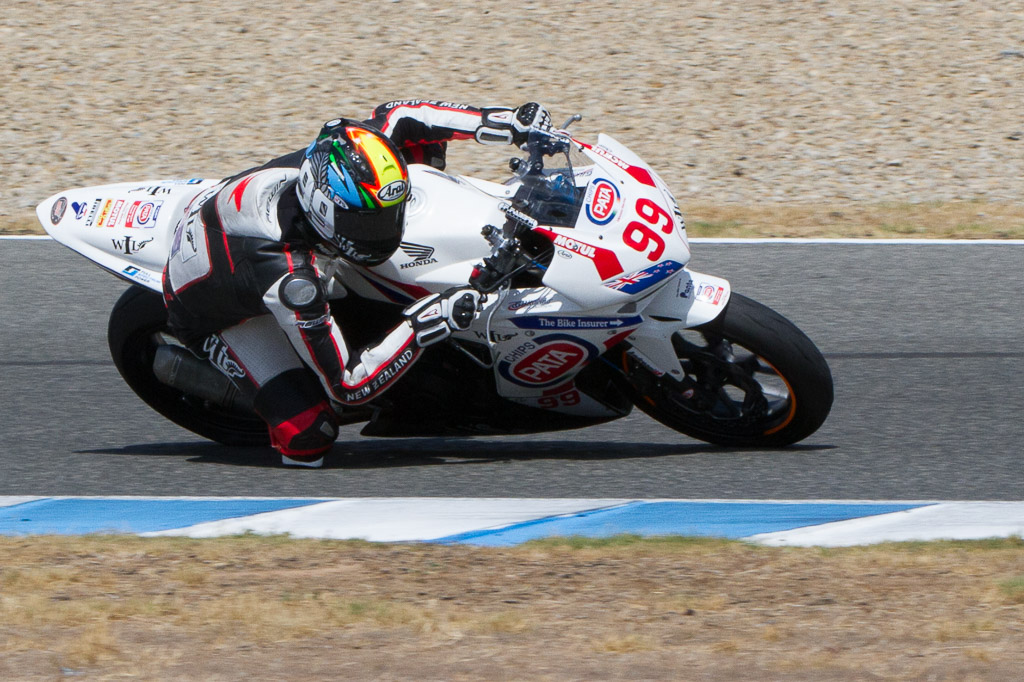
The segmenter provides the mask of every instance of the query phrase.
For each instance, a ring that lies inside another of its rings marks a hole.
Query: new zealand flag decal
[[[644,290],[660,282],[682,269],[683,264],[670,260],[665,260],[651,267],[626,275],[621,276],[604,283],[606,287],[620,291],[627,294],[634,294]]]

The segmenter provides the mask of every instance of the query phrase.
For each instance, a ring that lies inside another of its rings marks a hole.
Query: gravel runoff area
[[[395,0],[383,2],[195,0],[98,3],[91,0],[6,1],[0,20],[0,181],[0,225],[24,229],[35,221],[30,209],[48,195],[68,187],[156,177],[222,176],[307,144],[324,120],[339,114],[364,117],[378,103],[398,98],[434,98],[485,105],[542,101],[559,121],[576,111],[586,116],[575,128],[584,139],[608,130],[654,164],[683,202],[746,205],[980,200],[1012,203],[1024,191],[1024,1],[812,0],[582,1]],[[491,174],[509,152],[460,143],[451,163],[460,172]]]

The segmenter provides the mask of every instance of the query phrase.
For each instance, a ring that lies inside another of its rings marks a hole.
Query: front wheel
[[[635,404],[654,419],[682,433],[707,442],[726,446],[779,447],[798,442],[815,432],[828,416],[833,400],[833,382],[827,363],[812,341],[787,319],[762,304],[734,292],[724,312],[714,320],[695,329],[681,329],[673,335],[672,343],[685,375],[681,379],[667,374],[659,377],[626,354],[626,369],[635,391]]]
[[[167,313],[159,293],[134,285],[123,293],[112,310],[108,327],[108,343],[113,360],[122,377],[132,390],[152,408],[171,421],[201,436],[226,445],[251,446],[269,445],[269,436],[265,423],[254,413],[229,409],[183,392],[159,381],[154,372],[153,365],[157,348],[164,344],[180,345],[169,333],[167,327]]]

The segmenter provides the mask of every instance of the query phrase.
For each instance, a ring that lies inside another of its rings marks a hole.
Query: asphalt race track
[[[1024,500],[1024,245],[900,245],[694,244],[693,269],[728,277],[735,289],[772,306],[807,332],[829,359],[837,388],[832,415],[820,431],[799,446],[777,451],[729,450],[690,440],[637,413],[627,419],[586,430],[514,438],[380,440],[359,438],[356,426],[345,429],[323,471],[281,469],[272,451],[228,448],[200,439],[157,416],[127,389],[110,362],[105,341],[107,312],[126,285],[60,245],[47,241],[0,241],[0,495],[144,495],[548,497]]]

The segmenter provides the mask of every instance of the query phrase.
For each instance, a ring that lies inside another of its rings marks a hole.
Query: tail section
[[[158,291],[162,272],[176,224],[184,208],[197,193],[214,184],[215,180],[191,179],[124,183],[73,189],[53,195],[38,206],[36,212],[41,225],[51,237],[120,277]]]

